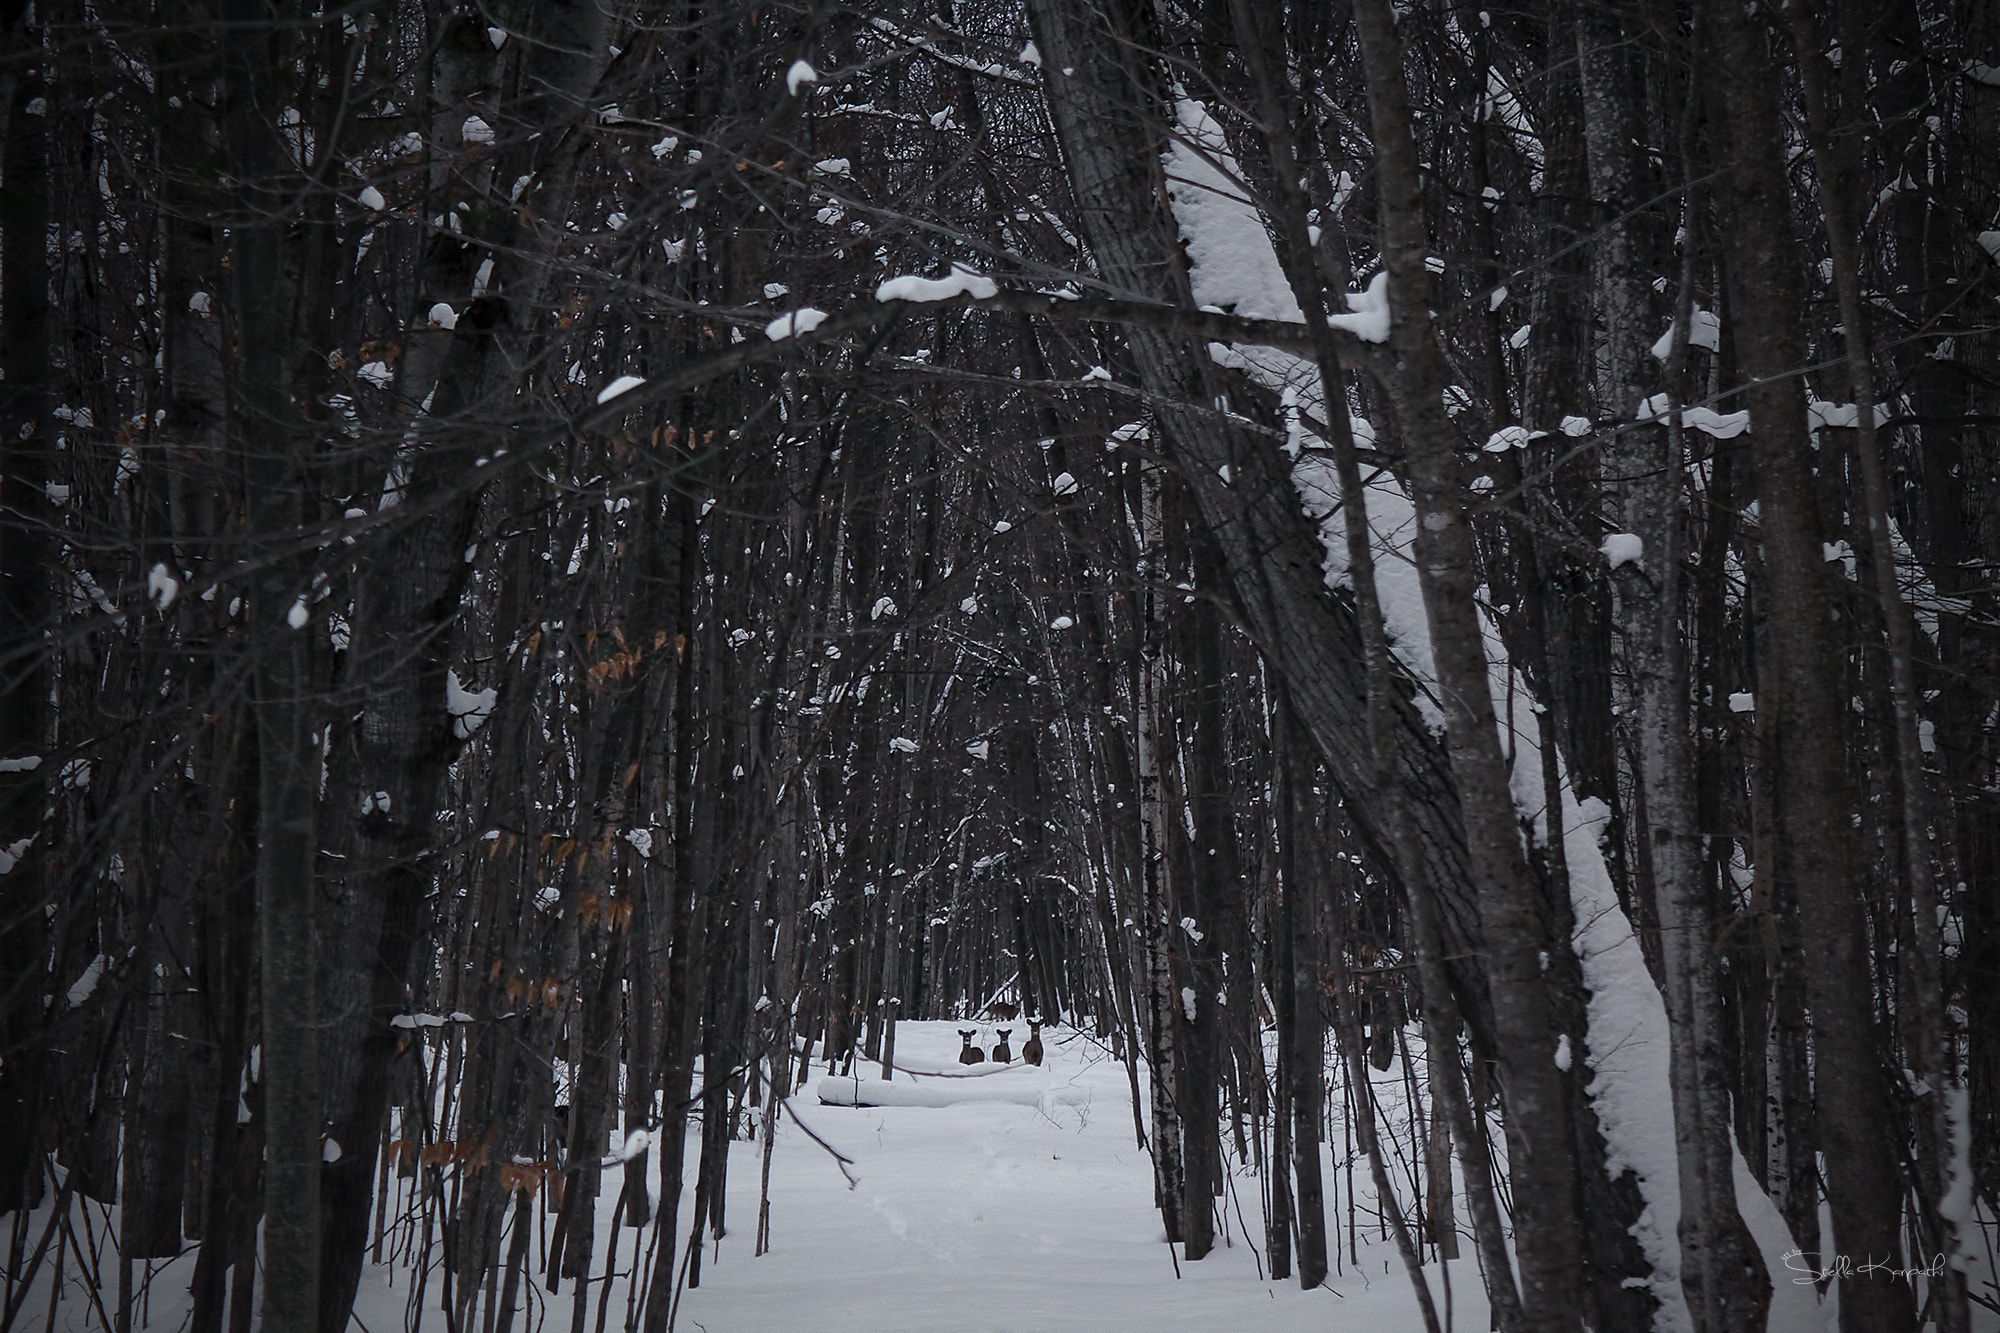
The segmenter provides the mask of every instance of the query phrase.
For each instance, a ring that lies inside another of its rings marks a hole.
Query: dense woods
[[[1272,1271],[1317,1286],[1341,1244],[1326,1145],[1371,1182],[1433,1330],[1426,1264],[1471,1246],[1502,1330],[1763,1329],[1777,1272],[1752,1231],[1768,1215],[1834,1286],[1848,1333],[1968,1329],[2000,1312],[1992,1258],[2000,1184],[2000,98],[2000,10],[1967,0],[1416,3],[1163,0],[798,4],[40,0],[6,6],[0,108],[0,1328],[59,1302],[120,1330],[144,1322],[155,1263],[182,1255],[194,1330],[341,1330],[367,1264],[408,1269],[411,1326],[501,1331],[535,1316],[661,1330],[727,1226],[782,1236],[785,1216],[724,1217],[729,1144],[768,1134],[806,1077],[895,1056],[897,1023],[1017,1005],[1121,1058],[1167,1237],[1190,1262],[1216,1246],[1225,1186],[1258,1203]],[[1395,1125],[1344,1092],[1401,1063],[1414,1107]]]

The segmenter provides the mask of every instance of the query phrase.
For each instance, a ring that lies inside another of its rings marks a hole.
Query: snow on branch
[[[943,279],[929,279],[913,275],[898,276],[885,281],[878,286],[875,297],[878,302],[908,301],[914,303],[933,303],[964,296],[977,300],[989,299],[997,295],[998,289],[993,280],[957,263],[953,263],[950,273]]]

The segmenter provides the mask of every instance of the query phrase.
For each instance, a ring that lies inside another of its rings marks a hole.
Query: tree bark
[[[0,850],[9,868],[0,878],[0,1032],[0,1048],[10,1053],[0,1069],[0,1213],[37,1205],[45,1190],[37,1124],[43,1099],[36,1002],[44,987],[48,852],[43,825],[53,764],[43,759],[50,737],[50,674],[45,629],[51,622],[54,561],[48,534],[50,419],[48,199],[42,183],[47,165],[47,116],[29,113],[31,103],[46,101],[38,31],[18,29],[15,19],[6,34],[12,70],[0,170],[0,348],[0,454],[0,760],[14,760],[0,772]]]
[[[237,351],[230,427],[236,456],[245,461],[245,517],[254,551],[265,559],[250,605],[251,682],[259,764],[257,885],[261,956],[261,1084],[265,1122],[263,1326],[275,1333],[312,1333],[319,1317],[320,1183],[324,1129],[318,1050],[317,961],[312,926],[317,843],[315,810],[319,763],[310,609],[310,559],[299,553],[311,488],[307,440],[297,421],[285,356],[294,331],[283,323],[284,241],[287,153],[279,138],[284,94],[278,82],[281,11],[263,0],[227,0],[223,11],[226,136],[232,174],[258,191],[241,202],[257,211],[235,229],[230,308]]]
[[[1833,150],[1823,57],[1813,16],[1797,5],[1787,7],[1807,110],[1807,136],[1830,253],[1855,421],[1855,458],[1861,478],[1873,589],[1886,630],[1904,874],[1908,875],[1910,922],[1915,945],[1908,959],[1912,1012],[1901,1015],[1911,1072],[1927,1092],[1918,1112],[1917,1162],[1936,1253],[1947,1257],[1947,1267],[1930,1282],[1939,1333],[1965,1333],[1970,1319],[1964,1273],[1950,1262],[1960,1246],[1958,1222],[1940,1207],[1948,1189],[1953,1128],[1949,1111],[1959,1083],[1955,1058],[1950,1054],[1941,971],[1945,959],[1939,926],[1939,899],[1930,834],[1930,782],[1923,762],[1915,663],[1915,626],[1900,593],[1898,560],[1890,523],[1888,488],[1876,420],[1877,395],[1861,278],[1860,243],[1841,169]]]
[[[1179,1019],[1172,964],[1168,907],[1173,900],[1168,847],[1170,810],[1165,787],[1166,745],[1164,644],[1159,586],[1164,579],[1163,480],[1156,464],[1141,463],[1140,615],[1142,639],[1138,692],[1138,785],[1141,827],[1139,860],[1141,925],[1146,961],[1147,1056],[1151,1071],[1151,1145],[1156,1196],[1169,1244],[1180,1243],[1186,1235],[1184,1161],[1180,1109],[1173,1094],[1180,1085]]]
[[[1279,943],[1283,1063],[1288,1086],[1278,1114],[1291,1116],[1290,1142],[1297,1201],[1295,1225],[1300,1288],[1312,1289],[1324,1284],[1329,1266],[1320,1144],[1325,1098],[1324,1065],[1325,1029],[1320,988],[1319,898],[1308,886],[1313,880],[1303,873],[1300,844],[1313,826],[1307,799],[1312,787],[1303,744],[1289,715],[1289,703],[1281,688],[1277,700],[1276,763],[1279,777],[1281,911]]]
[[[1581,1321],[1579,1220],[1571,1208],[1577,1168],[1568,1135],[1561,1072],[1553,1062],[1554,1036],[1540,961],[1550,947],[1523,856],[1505,758],[1500,750],[1479,609],[1471,537],[1449,422],[1445,419],[1441,360],[1431,325],[1428,244],[1401,49],[1389,0],[1357,0],[1356,9],[1377,158],[1384,265],[1390,279],[1392,384],[1416,512],[1415,554],[1447,727],[1447,742],[1464,817],[1487,957],[1513,1178],[1523,1318],[1535,1329],[1574,1329]]]
[[[1676,408],[1671,424],[1643,408],[1658,377],[1651,372],[1650,331],[1655,322],[1642,227],[1658,227],[1647,214],[1635,156],[1640,131],[1635,92],[1644,82],[1627,53],[1627,39],[1601,10],[1580,11],[1577,32],[1591,188],[1600,216],[1592,248],[1593,279],[1604,309],[1604,334],[1597,359],[1600,414],[1615,423],[1604,453],[1625,533],[1640,538],[1641,556],[1614,569],[1617,620],[1628,668],[1628,700],[1639,749],[1635,816],[1640,882],[1653,890],[1665,1004],[1671,1026],[1671,1079],[1681,1204],[1682,1283],[1697,1331],[1736,1333],[1761,1327],[1770,1289],[1758,1251],[1738,1212],[1735,1190],[1715,913],[1704,887],[1688,733],[1691,724],[1683,630],[1682,432]],[[1678,404],[1691,322],[1692,241],[1684,248],[1679,303],[1666,370],[1668,401]]]
[[[1805,982],[1812,1015],[1815,1115],[1836,1250],[1844,1255],[1900,1267],[1901,1185],[1894,1155],[1900,1136],[1889,1113],[1870,987],[1866,985],[1868,921],[1856,876],[1855,799],[1844,744],[1848,728],[1841,678],[1829,665],[1845,659],[1839,608],[1824,555],[1800,369],[1806,365],[1799,258],[1793,244],[1775,79],[1762,17],[1725,2],[1708,8],[1721,84],[1719,123],[1727,126],[1720,189],[1731,224],[1723,233],[1737,348],[1752,425],[1761,546],[1771,592],[1769,618],[1777,662],[1759,681],[1760,706],[1776,709],[1781,748],[1775,778],[1777,816],[1785,834],[1803,934]],[[1846,1333],[1895,1333],[1915,1327],[1909,1282],[1881,1272],[1840,1276],[1840,1317]]]

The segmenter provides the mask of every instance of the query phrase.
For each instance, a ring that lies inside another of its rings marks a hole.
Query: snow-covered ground
[[[1341,1242],[1326,1288],[1304,1293],[1294,1281],[1269,1281],[1261,1252],[1264,1213],[1258,1176],[1240,1169],[1223,1204],[1227,1241],[1200,1263],[1175,1262],[1153,1207],[1150,1158],[1135,1146],[1130,1088],[1123,1065],[1084,1033],[1045,1028],[1045,1066],[960,1066],[954,1023],[902,1023],[892,1098],[934,1104],[851,1106],[820,1102],[881,1097],[878,1067],[867,1065],[862,1078],[814,1076],[779,1123],[772,1172],[771,1252],[754,1256],[761,1142],[733,1144],[724,1239],[705,1248],[701,1286],[683,1295],[676,1327],[698,1333],[952,1331],[1254,1329],[1276,1333],[1336,1326],[1394,1333],[1422,1329],[1408,1279],[1376,1227],[1365,1162],[1337,1173],[1338,1142],[1325,1150],[1329,1242]],[[435,1270],[420,1310],[412,1311],[409,1269],[371,1266],[364,1274],[351,1327],[370,1331],[445,1328]],[[195,1251],[134,1274],[135,1327],[185,1328]],[[1468,1236],[1463,1258],[1449,1265],[1453,1328],[1477,1332],[1489,1323]],[[552,1297],[536,1282],[514,1327],[539,1333],[570,1329],[571,1284]],[[103,1319],[72,1267],[54,1329],[102,1329]],[[626,1308],[633,1232],[624,1228],[606,1327],[620,1329]],[[598,1208],[597,1270],[600,1274],[617,1188],[610,1181]],[[44,1328],[49,1272],[23,1311],[23,1327]],[[689,1224],[699,1134],[691,1131],[680,1230]],[[1347,1184],[1358,1185],[1356,1263],[1347,1250]],[[801,1129],[799,1119],[852,1161],[853,1187],[831,1155]],[[1401,1074],[1381,1074],[1377,1097],[1400,1104]],[[1444,1287],[1436,1266],[1426,1270],[1443,1313]],[[107,1211],[91,1206],[101,1245]],[[408,1197],[393,1181],[392,1218]],[[594,1327],[599,1288],[593,1286],[589,1327]],[[538,1279],[543,1246],[530,1250]]]
[[[1150,1158],[1135,1146],[1130,1089],[1123,1066],[1085,1033],[1047,1028],[1045,1066],[959,1066],[956,1023],[901,1024],[896,1078],[884,1086],[874,1065],[856,1067],[861,1078],[815,1074],[777,1127],[771,1186],[771,1252],[754,1256],[762,1142],[733,1144],[724,1239],[706,1245],[701,1287],[684,1292],[676,1327],[698,1333],[959,1331],[1254,1330],[1364,1329],[1374,1333],[1415,1333],[1423,1327],[1407,1277],[1378,1224],[1365,1161],[1347,1161],[1335,1078],[1335,1141],[1322,1148],[1332,1272],[1322,1290],[1269,1279],[1261,1256],[1264,1211],[1258,1175],[1238,1167],[1221,1205],[1226,1242],[1200,1263],[1175,1262],[1153,1207]],[[435,1270],[420,1309],[412,1310],[409,1269],[372,1266],[364,1275],[351,1326],[369,1332],[445,1328]],[[194,1248],[187,1255],[134,1272],[134,1326],[186,1328]],[[1457,1261],[1424,1269],[1444,1328],[1481,1333],[1489,1323],[1469,1233]],[[86,1291],[72,1263],[56,1321],[46,1321],[49,1269],[23,1308],[19,1327],[100,1330],[115,1293]],[[1412,1153],[1402,1070],[1372,1074],[1392,1176],[1403,1190]],[[545,1235],[530,1248],[532,1282],[514,1329],[552,1333],[571,1328],[572,1284],[551,1297],[540,1284]],[[1771,1333],[1822,1333],[1833,1316],[1775,1264]],[[624,1326],[634,1231],[622,1228],[606,1328]],[[76,1213],[81,1248],[102,1248],[117,1212],[91,1205],[92,1235]],[[617,1188],[611,1181],[599,1203],[595,1272],[601,1273]],[[691,1133],[679,1230],[689,1225],[699,1132]],[[801,1125],[850,1159],[846,1171]],[[392,1181],[391,1219],[409,1200]],[[593,1284],[587,1329],[594,1329],[600,1286]],[[1356,1188],[1351,1243],[1348,1187]],[[1996,1326],[1983,1310],[1977,1327]]]
[[[915,1079],[963,1095],[1008,1098],[934,1107],[822,1105],[813,1086],[795,1104],[813,1130],[854,1160],[859,1182],[851,1191],[833,1159],[789,1121],[778,1130],[773,1171],[771,1254],[752,1258],[758,1145],[740,1143],[731,1170],[731,1233],[682,1305],[681,1327],[719,1333],[785,1328],[876,1333],[882,1330],[1322,1330],[1334,1326],[1394,1333],[1422,1328],[1409,1284],[1390,1244],[1381,1244],[1368,1213],[1358,1266],[1345,1257],[1325,1289],[1302,1293],[1295,1281],[1271,1282],[1260,1265],[1264,1212],[1256,1175],[1238,1174],[1226,1208],[1230,1245],[1176,1271],[1152,1202],[1151,1161],[1135,1144],[1129,1085],[1122,1065],[1078,1033],[1045,1031],[1048,1061],[972,1079]],[[953,1068],[960,1040],[948,1022],[900,1025],[897,1055],[921,1068]],[[1450,1264],[1456,1329],[1485,1330],[1489,1320],[1472,1259]],[[1345,1237],[1345,1200],[1328,1218]]]

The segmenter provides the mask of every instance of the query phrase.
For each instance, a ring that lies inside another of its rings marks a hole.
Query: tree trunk
[[[45,986],[47,874],[43,822],[54,765],[43,758],[50,736],[50,675],[45,630],[51,622],[56,561],[47,541],[50,429],[48,199],[43,180],[47,166],[47,117],[26,110],[45,95],[37,27],[18,32],[11,27],[7,39],[15,69],[4,84],[9,95],[0,169],[0,357],[0,454],[0,760],[16,761],[0,767],[0,857],[8,867],[0,882],[0,1049],[10,1052],[0,1070],[0,1213],[35,1207],[45,1191],[38,1121],[43,1099],[36,1002]]]
[[[1282,689],[1278,693],[1274,763],[1277,767],[1281,892],[1279,932],[1281,1042],[1286,1055],[1282,1066],[1288,1083],[1278,1114],[1290,1116],[1291,1167],[1297,1194],[1296,1227],[1299,1283],[1302,1289],[1315,1289],[1327,1279],[1328,1256],[1320,1146],[1325,1096],[1324,1065],[1325,1036],[1320,988],[1319,903],[1322,895],[1309,887],[1315,880],[1303,873],[1300,844],[1313,827],[1307,800],[1312,787],[1303,744],[1289,715],[1290,706]]]
[[[1829,667],[1845,658],[1844,638],[1835,635],[1840,612],[1824,556],[1800,370],[1805,364],[1799,258],[1792,245],[1776,87],[1763,22],[1733,4],[1717,3],[1708,9],[1721,79],[1725,161],[1719,189],[1732,224],[1722,232],[1739,362],[1749,387],[1742,396],[1751,416],[1762,554],[1770,587],[1769,618],[1777,662],[1759,678],[1759,701],[1777,711],[1781,751],[1775,775],[1776,815],[1785,835],[1803,935],[1806,992],[1811,1006],[1816,1122],[1837,1253],[1899,1267],[1902,1190],[1894,1154],[1900,1139],[1889,1111],[1870,987],[1856,982],[1867,975],[1868,920],[1855,873],[1858,850],[1851,823],[1856,806],[1844,744],[1848,728],[1840,674]],[[1903,1277],[1864,1272],[1840,1277],[1840,1320],[1846,1333],[1897,1333],[1915,1326],[1910,1286]]]
[[[1169,1244],[1180,1243],[1186,1235],[1184,1161],[1180,1110],[1175,1100],[1181,1061],[1177,1038],[1182,1020],[1177,1014],[1167,906],[1173,901],[1168,846],[1170,813],[1165,789],[1166,739],[1162,616],[1157,588],[1163,579],[1162,478],[1155,464],[1141,464],[1141,656],[1138,694],[1138,785],[1141,826],[1139,864],[1141,883],[1141,922],[1146,960],[1148,1062],[1152,1071],[1150,1096],[1155,1193]]]
[[[1618,623],[1628,667],[1628,697],[1639,753],[1636,810],[1639,881],[1653,892],[1665,1004],[1671,1027],[1671,1080],[1681,1201],[1682,1282],[1697,1331],[1739,1333],[1761,1327],[1770,1292],[1761,1257],[1738,1212],[1734,1184],[1716,921],[1704,884],[1688,738],[1690,722],[1682,617],[1683,520],[1681,506],[1683,444],[1680,423],[1660,424],[1657,411],[1639,413],[1655,382],[1649,352],[1654,321],[1644,230],[1659,227],[1645,212],[1634,148],[1640,133],[1636,90],[1644,86],[1622,34],[1604,13],[1586,8],[1578,17],[1579,64],[1592,193],[1601,213],[1592,252],[1594,286],[1602,296],[1605,330],[1598,358],[1600,414],[1616,423],[1604,452],[1625,533],[1639,538],[1641,555],[1614,568]],[[1668,401],[1678,404],[1691,322],[1692,242],[1682,265],[1681,293],[1667,366]]]
[[[1577,1169],[1568,1136],[1561,1072],[1551,1058],[1555,1040],[1540,961],[1550,946],[1523,858],[1505,758],[1500,750],[1479,610],[1471,539],[1450,424],[1444,415],[1441,361],[1428,313],[1431,303],[1422,197],[1399,41],[1389,0],[1358,0],[1356,9],[1376,149],[1384,259],[1391,301],[1392,389],[1404,443],[1417,520],[1415,552],[1438,679],[1447,718],[1447,743],[1465,822],[1486,950],[1512,1166],[1523,1316],[1535,1329],[1568,1330],[1581,1323],[1579,1221],[1572,1208]]]
[[[1898,1015],[1905,1030],[1911,1073],[1929,1091],[1918,1114],[1917,1160],[1934,1252],[1947,1257],[1947,1266],[1931,1283],[1939,1333],[1965,1333],[1970,1320],[1964,1273],[1948,1263],[1960,1246],[1958,1219],[1944,1212],[1953,1137],[1951,1110],[1959,1084],[1956,1061],[1949,1049],[1941,971],[1944,961],[1931,830],[1929,783],[1922,756],[1915,664],[1915,628],[1900,591],[1897,554],[1890,523],[1888,486],[1876,423],[1877,396],[1861,278],[1860,243],[1839,163],[1834,160],[1823,57],[1811,14],[1797,5],[1788,8],[1807,109],[1807,134],[1830,251],[1855,419],[1855,457],[1861,477],[1873,590],[1886,628],[1902,851],[1910,894],[1909,917],[1915,945],[1908,955],[1912,1012]]]
[[[239,201],[257,215],[235,229],[231,312],[239,359],[230,427],[236,456],[245,459],[245,514],[251,540],[268,558],[250,602],[251,683],[259,768],[257,881],[261,958],[261,1078],[265,1125],[263,1326],[273,1333],[313,1333],[319,1316],[320,1186],[324,1129],[318,1051],[317,962],[312,926],[317,845],[315,807],[319,769],[310,611],[310,558],[293,552],[305,525],[305,501],[311,491],[306,439],[297,422],[284,355],[294,331],[283,323],[284,241],[287,152],[279,137],[283,105],[276,11],[260,0],[229,0],[223,9],[226,134],[232,175],[256,191]]]

